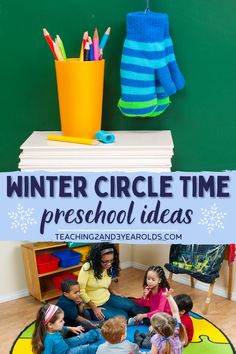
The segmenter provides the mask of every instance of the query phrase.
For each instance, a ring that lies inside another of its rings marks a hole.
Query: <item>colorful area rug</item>
[[[232,344],[224,333],[218,328],[213,324],[204,318],[192,312],[191,315],[193,321],[194,327],[194,336],[192,341],[183,351],[184,354],[236,354],[235,349]],[[32,354],[31,345],[31,341],[32,335],[34,328],[34,323],[25,328],[20,334],[17,338],[12,347],[10,354]],[[128,328],[128,339],[133,341],[134,330],[138,329],[143,332],[148,331],[147,327],[143,326],[133,326]],[[142,351],[146,351],[143,348]]]

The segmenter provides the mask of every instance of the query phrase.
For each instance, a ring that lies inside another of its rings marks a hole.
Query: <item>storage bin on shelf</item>
[[[83,246],[90,245],[90,244],[82,242],[67,242],[67,246],[70,248],[80,247]]]
[[[77,276],[70,273],[65,273],[65,274],[58,276],[52,278],[52,281],[55,287],[56,288],[60,290],[61,290],[61,282],[66,279],[69,278],[76,280],[77,280]]]
[[[86,261],[86,258],[90,250],[91,246],[92,245],[87,245],[89,246],[82,246],[77,248],[73,248],[73,251],[77,252],[82,254],[81,261],[84,262]]]
[[[70,267],[76,265],[80,263],[81,255],[81,254],[72,250],[62,250],[64,251],[53,252],[52,254],[60,259],[59,266],[65,268]]]
[[[58,264],[60,260],[60,259],[55,256],[51,254],[41,254],[36,256],[36,259],[38,271],[39,274],[46,273],[54,271],[58,269]]]

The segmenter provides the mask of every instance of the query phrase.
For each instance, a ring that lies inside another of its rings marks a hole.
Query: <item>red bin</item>
[[[60,260],[60,259],[50,254],[41,254],[36,256],[36,260],[39,274],[46,273],[57,270],[58,268],[58,264]]]

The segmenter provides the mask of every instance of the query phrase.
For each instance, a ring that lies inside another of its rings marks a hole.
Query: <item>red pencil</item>
[[[53,54],[56,60],[57,59],[58,59],[56,54],[54,50],[53,41],[48,31],[44,28],[43,31],[44,36]]]

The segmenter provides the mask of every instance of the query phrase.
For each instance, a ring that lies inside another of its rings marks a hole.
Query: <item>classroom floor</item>
[[[35,320],[36,313],[41,304],[41,303],[30,296],[16,300],[0,304],[0,331],[1,335],[0,348],[0,354],[8,354],[14,341],[20,332],[30,323]],[[224,332],[229,338],[234,346],[236,347],[236,303],[225,298],[213,294],[209,310],[207,315],[203,315],[202,311],[206,295],[206,293],[200,290],[175,282],[171,283],[176,293],[187,293],[192,297],[194,305],[193,311],[203,316],[212,322]],[[140,270],[130,268],[122,271],[118,283],[113,284],[122,295],[129,296],[140,297],[142,290],[142,284],[144,272]]]

